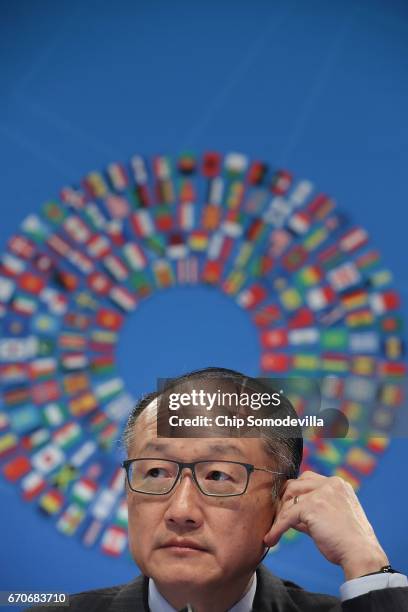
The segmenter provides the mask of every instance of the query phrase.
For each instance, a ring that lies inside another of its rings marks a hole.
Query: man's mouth
[[[179,551],[182,552],[195,551],[199,551],[203,552],[208,550],[203,546],[196,542],[192,540],[184,539],[171,539],[163,544],[160,548],[164,548],[172,550],[175,552]]]

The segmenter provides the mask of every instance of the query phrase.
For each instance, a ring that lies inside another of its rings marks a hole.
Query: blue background
[[[126,2],[33,1],[0,2],[0,144],[1,206],[0,245],[2,249],[24,216],[58,193],[60,186],[75,182],[90,170],[102,168],[110,161],[127,159],[131,154],[176,153],[187,148],[200,152],[206,149],[237,150],[292,170],[298,178],[310,178],[322,190],[331,194],[356,222],[365,226],[394,274],[396,286],[407,304],[408,284],[406,239],[408,143],[408,5],[402,1],[288,1]],[[125,381],[137,394],[153,388],[157,376],[171,376],[196,367],[217,364],[256,374],[259,350],[253,325],[235,303],[213,289],[181,288],[159,293],[145,301],[125,326],[118,355]],[[58,533],[47,520],[19,501],[17,490],[1,481],[0,532],[0,590],[59,590],[71,592],[128,581],[138,571],[126,558],[113,560]],[[365,481],[360,492],[361,501],[393,565],[407,573],[407,440],[394,440],[374,475]],[[305,536],[269,557],[268,565],[278,574],[312,590],[336,593],[342,580],[341,571],[324,560]]]

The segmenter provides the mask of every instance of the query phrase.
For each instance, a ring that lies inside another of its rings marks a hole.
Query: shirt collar
[[[150,612],[177,612],[159,592],[153,580],[149,578],[148,601]],[[250,587],[246,594],[231,608],[230,607],[229,612],[251,612],[256,591],[257,581],[256,573],[254,573],[252,582]]]

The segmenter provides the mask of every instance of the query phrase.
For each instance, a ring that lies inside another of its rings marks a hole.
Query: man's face
[[[246,493],[235,497],[209,497],[200,492],[192,479],[190,469],[186,468],[176,486],[168,495],[156,496],[128,491],[129,527],[130,549],[137,564],[145,575],[152,577],[159,585],[165,586],[198,588],[228,582],[251,575],[264,553],[263,538],[272,524],[276,505],[271,492],[275,475],[257,471],[252,473]],[[133,439],[129,451],[129,458],[158,457],[187,462],[216,459],[239,461],[274,469],[260,439],[196,438],[157,438],[155,403],[151,403],[136,422]]]

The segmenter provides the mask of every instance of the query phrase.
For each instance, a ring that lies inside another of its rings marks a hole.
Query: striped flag
[[[35,471],[31,471],[31,472],[24,476],[21,482],[22,497],[27,502],[32,500],[40,494],[46,487],[46,481],[40,473]]]
[[[153,272],[156,283],[159,288],[165,288],[174,285],[175,280],[173,270],[170,263],[165,259],[158,259],[152,263]]]
[[[64,504],[65,500],[63,494],[59,490],[55,489],[51,489],[40,497],[39,502],[39,506],[40,510],[46,514],[51,515],[58,514],[62,508]]]
[[[139,237],[145,237],[152,236],[155,232],[155,228],[151,217],[148,211],[143,209],[139,209],[131,215],[130,220],[134,233]]]
[[[102,402],[108,401],[123,391],[124,385],[122,379],[118,378],[114,378],[107,381],[100,383],[94,387],[95,394],[98,400]]]
[[[56,372],[57,368],[57,360],[53,357],[42,357],[44,358],[39,358],[32,361],[28,364],[28,372],[31,380],[45,380],[50,378],[54,376]]]
[[[143,250],[140,246],[135,243],[126,243],[123,248],[123,253],[125,257],[128,264],[132,270],[141,270],[145,268],[147,264],[147,260]]]
[[[74,353],[66,353],[61,355],[60,360],[60,364],[62,369],[66,371],[77,370],[83,369],[83,368],[87,367],[88,363],[88,358],[86,354],[82,352],[76,352]]]
[[[103,258],[107,256],[111,251],[111,244],[109,240],[104,236],[100,234],[92,234],[88,241],[86,246],[88,254],[93,258],[98,260]]]
[[[82,436],[82,428],[78,422],[71,422],[67,423],[58,429],[52,434],[53,442],[63,449],[69,448],[80,440]]]
[[[71,496],[73,500],[82,505],[86,505],[90,503],[94,498],[98,490],[98,486],[97,483],[88,478],[80,478],[74,485],[71,492]]]
[[[130,312],[136,308],[138,302],[135,294],[130,291],[124,287],[114,286],[109,293],[109,297],[111,301],[125,312]]]

